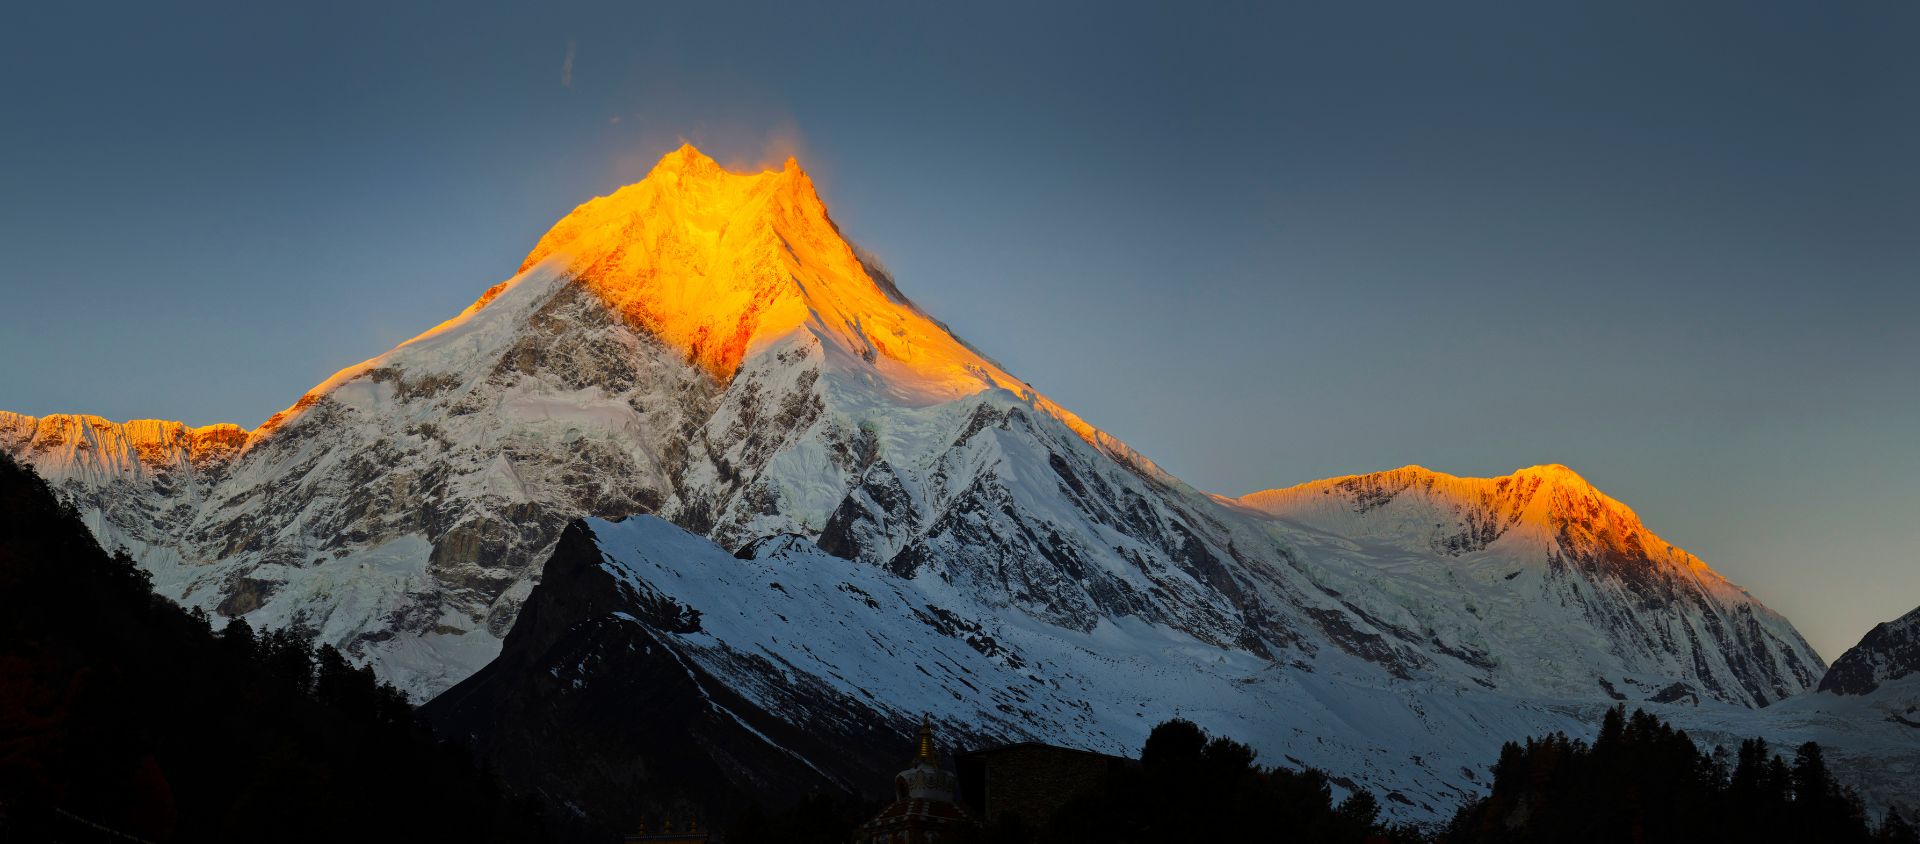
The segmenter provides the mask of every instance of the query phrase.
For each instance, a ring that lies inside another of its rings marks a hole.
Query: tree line
[[[1814,841],[1841,844],[1920,844],[1914,829],[1896,808],[1876,823],[1871,823],[1857,793],[1834,780],[1818,743],[1808,742],[1794,749],[1790,760],[1775,752],[1763,738],[1746,739],[1735,752],[1702,749],[1684,732],[1646,712],[1609,709],[1592,743],[1557,734],[1505,745],[1494,768],[1491,793],[1464,806],[1439,836],[1440,841],[1481,844],[1517,842],[1707,842]]]
[[[549,837],[548,823],[534,801],[515,797],[460,744],[439,740],[416,721],[406,696],[330,646],[317,647],[290,629],[257,632],[238,618],[216,633],[204,613],[186,611],[152,591],[149,576],[126,554],[105,552],[74,512],[32,471],[0,453],[0,841],[298,841],[411,840],[532,841]]]

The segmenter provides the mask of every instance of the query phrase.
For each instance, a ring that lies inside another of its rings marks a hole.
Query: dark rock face
[[[1862,640],[1833,663],[1817,687],[1819,691],[1842,695],[1865,695],[1877,690],[1882,683],[1920,672],[1920,607],[1895,620],[1877,625]]]
[[[422,707],[423,714],[441,733],[469,738],[485,761],[514,782],[537,783],[551,800],[583,814],[607,832],[628,830],[645,817],[699,810],[723,815],[756,802],[774,807],[814,792],[879,796],[899,759],[909,755],[906,726],[843,696],[809,698],[808,707],[825,715],[799,728],[740,696],[682,652],[678,635],[699,631],[699,612],[662,596],[640,592],[605,570],[591,530],[578,521],[565,528],[537,586],[526,600],[497,660]]]

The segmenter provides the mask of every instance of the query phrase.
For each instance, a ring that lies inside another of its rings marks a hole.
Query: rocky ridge
[[[1920,607],[1897,619],[1877,625],[1830,666],[1818,685],[1818,691],[1840,695],[1869,695],[1880,689],[1883,684],[1920,674]]]

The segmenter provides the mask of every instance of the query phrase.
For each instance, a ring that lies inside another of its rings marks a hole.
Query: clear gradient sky
[[[797,152],[845,231],[888,263],[909,295],[1021,376],[1201,488],[1231,494],[1410,463],[1481,476],[1548,461],[1568,464],[1792,620],[1830,660],[1872,625],[1920,605],[1920,5],[1900,2],[1606,3],[1083,4],[440,4],[31,4],[8,10],[0,56],[0,409],[257,424],[318,381],[452,315],[511,272],[542,231],[576,204],[636,179],[683,138],[737,165]]]

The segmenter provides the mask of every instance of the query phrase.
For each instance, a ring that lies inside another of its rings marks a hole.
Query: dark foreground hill
[[[508,797],[492,777],[475,767],[464,747],[437,742],[417,722],[404,695],[350,665],[332,648],[313,649],[304,639],[281,631],[257,635],[241,620],[216,634],[202,617],[153,594],[146,575],[124,554],[107,554],[72,509],[59,503],[39,476],[0,454],[0,841],[530,841],[544,837],[540,817],[531,804]]]

